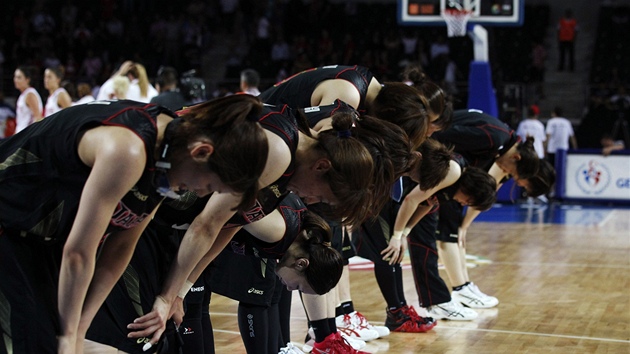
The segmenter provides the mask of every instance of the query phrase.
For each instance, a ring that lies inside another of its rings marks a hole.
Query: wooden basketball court
[[[471,256],[469,273],[471,278],[483,292],[497,297],[501,302],[496,308],[478,310],[479,317],[472,321],[442,321],[430,332],[417,334],[393,333],[389,336],[369,342],[364,351],[375,353],[405,354],[418,353],[630,353],[630,209],[553,205],[541,209],[517,205],[494,208],[481,216],[468,232],[468,252]],[[235,301],[213,294],[211,312],[217,353],[245,354],[237,325]],[[350,274],[354,308],[365,315],[371,323],[382,325],[385,319],[385,303],[376,284],[373,273],[369,266],[364,269],[353,266]],[[291,336],[294,344],[302,345],[307,329],[306,318],[298,296],[294,293],[293,300]],[[418,308],[418,301],[410,269],[404,269],[407,302]],[[445,281],[449,278],[442,272]]]

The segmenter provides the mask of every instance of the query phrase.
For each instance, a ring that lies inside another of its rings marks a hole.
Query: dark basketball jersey
[[[261,258],[280,259],[289,247],[297,237],[302,227],[302,221],[304,213],[307,209],[299,197],[293,193],[289,193],[282,201],[278,208],[285,222],[286,228],[284,236],[280,241],[273,243],[268,243],[251,236],[246,230],[241,230],[235,235],[226,248],[231,250],[234,254],[255,256]]]
[[[381,264],[388,264],[388,261],[383,261],[382,256],[380,252],[388,246],[391,235],[392,235],[397,214],[404,199],[418,184],[408,177],[402,177],[397,183],[401,183],[399,195],[389,200],[381,211],[376,219],[368,221],[362,224],[353,241],[360,256]],[[433,210],[440,208],[442,204],[451,201],[456,192],[459,187],[457,182],[452,185],[438,191],[428,199],[422,202],[421,205],[429,205],[429,199],[435,205]],[[461,166],[462,169],[467,166],[466,160],[459,154],[453,153],[450,158]]]
[[[343,79],[353,84],[359,92],[361,98],[359,107],[355,107],[360,111],[365,111],[365,100],[367,93],[368,87],[374,75],[366,68],[358,65],[352,66],[332,65],[309,69],[294,75],[276,84],[263,92],[259,96],[263,102],[271,104],[287,104],[291,107],[296,108],[303,108],[312,106],[311,101],[311,96],[315,89],[322,81],[334,79]]]
[[[284,236],[280,241],[273,243],[267,243],[256,238],[244,230],[239,231],[225,248],[206,270],[210,280],[207,285],[211,291],[233,299],[239,301],[260,306],[268,306],[272,303],[274,296],[280,295],[276,290],[277,280],[275,274],[276,260],[283,256],[302,230],[302,221],[306,207],[297,195],[290,193],[282,200],[278,209],[283,216],[286,227]]]
[[[487,171],[492,165],[497,158],[505,153],[520,140],[514,130],[499,120],[489,115],[477,110],[459,110],[454,112],[451,127],[444,131],[435,132],[432,137],[448,146],[453,146],[456,153],[461,154],[467,161],[469,165],[481,168]]]
[[[279,136],[287,145],[291,152],[291,162],[280,178],[270,185],[259,191],[255,205],[247,211],[237,213],[224,227],[239,226],[259,220],[274,210],[287,192],[288,183],[295,171],[295,153],[297,149],[299,134],[298,124],[296,119],[295,112],[285,105],[273,106],[266,105],[263,110],[263,113],[259,121],[263,128]]]
[[[91,171],[80,159],[77,152],[77,145],[80,134],[88,129],[99,126],[120,126],[131,130],[145,142],[147,163],[140,180],[123,198],[117,206],[106,233],[132,228],[148,216],[162,198],[157,192],[153,183],[154,167],[154,153],[157,136],[156,117],[161,113],[173,114],[159,106],[129,101],[96,101],[92,103],[67,108],[29,127],[19,134],[3,141],[0,147],[0,225],[9,233],[49,242],[64,241],[69,233],[76,214],[84,185]]]
[[[298,124],[293,111],[285,105],[277,106],[265,105],[259,121],[263,128],[279,136],[287,145],[291,152],[292,161],[287,169],[280,178],[270,185],[260,190],[255,204],[245,212],[238,211],[223,228],[230,228],[247,224],[260,219],[275,209],[282,198],[286,195],[288,182],[294,173],[295,165],[294,160],[298,142]],[[179,199],[162,204],[153,221],[165,226],[190,224],[202,211],[211,195],[201,198],[190,192],[185,194]]]

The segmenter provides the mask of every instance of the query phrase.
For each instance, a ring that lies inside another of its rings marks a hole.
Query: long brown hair
[[[327,156],[331,163],[331,167],[325,175],[327,181],[338,202],[333,208],[336,219],[343,219],[344,224],[358,225],[368,216],[370,202],[372,198],[372,185],[371,176],[373,175],[374,165],[372,157],[366,147],[356,138],[352,136],[351,128],[353,123],[354,113],[337,113],[332,116],[332,123],[333,129],[320,132],[317,137],[318,142],[316,147],[323,155]]]
[[[309,284],[317,294],[324,294],[331,290],[338,283],[343,271],[343,258],[339,252],[331,247],[331,240],[332,236],[330,227],[326,221],[313,212],[305,211],[303,218],[304,239],[299,244],[300,253],[309,258],[309,266],[305,268],[304,273]]]
[[[180,116],[184,121],[174,133],[172,145],[173,150],[180,150],[187,149],[189,142],[198,137],[205,137],[210,139],[214,148],[214,152],[208,160],[208,165],[212,172],[217,173],[221,180],[237,192],[243,194],[243,198],[238,207],[241,210],[247,210],[253,205],[259,188],[258,180],[264,169],[267,160],[268,150],[268,142],[265,134],[257,119],[262,110],[262,101],[250,95],[232,95],[199,104],[178,112]]]
[[[453,148],[448,148],[443,144],[432,138],[427,138],[423,143],[418,150],[422,155],[421,162],[417,164],[415,171],[419,179],[419,183],[421,190],[427,190],[438,186],[440,182],[445,179],[449,171]]]
[[[430,122],[430,115],[434,114],[442,117],[446,107],[446,94],[439,86],[425,78],[423,74],[417,78],[413,75],[409,79],[413,85],[408,85],[402,82],[386,82],[368,108],[368,113],[397,125],[406,132],[414,148],[418,148],[426,138]]]
[[[352,136],[358,139],[368,150],[372,156],[374,164],[374,172],[372,176],[372,189],[373,197],[370,206],[372,215],[377,215],[385,204],[390,200],[391,187],[396,180],[414,168],[418,160],[417,154],[413,153],[410,142],[404,130],[395,124],[370,116],[362,116],[351,129]]]

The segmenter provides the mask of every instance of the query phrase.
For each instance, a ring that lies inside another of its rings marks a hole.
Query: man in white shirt
[[[258,87],[260,83],[260,77],[257,71],[253,69],[246,69],[241,72],[240,79],[240,86],[241,92],[255,96],[261,95]]]
[[[552,118],[547,123],[546,131],[547,137],[547,160],[555,167],[555,156],[557,150],[569,150],[569,142],[574,150],[578,148],[578,147],[573,128],[571,122],[562,116],[563,112],[561,107],[556,106],[552,112]]]
[[[529,137],[534,137],[534,146],[539,158],[544,158],[545,154],[544,143],[547,139],[545,133],[545,126],[538,119],[540,111],[539,107],[536,105],[531,105],[528,109],[528,117],[520,122],[516,132],[523,142]]]

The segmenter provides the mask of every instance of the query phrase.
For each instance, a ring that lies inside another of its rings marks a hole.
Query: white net
[[[466,35],[467,31],[467,23],[471,15],[471,11],[466,10],[450,9],[445,9],[442,14],[442,16],[446,23],[447,27],[447,33],[448,37],[461,37]]]

